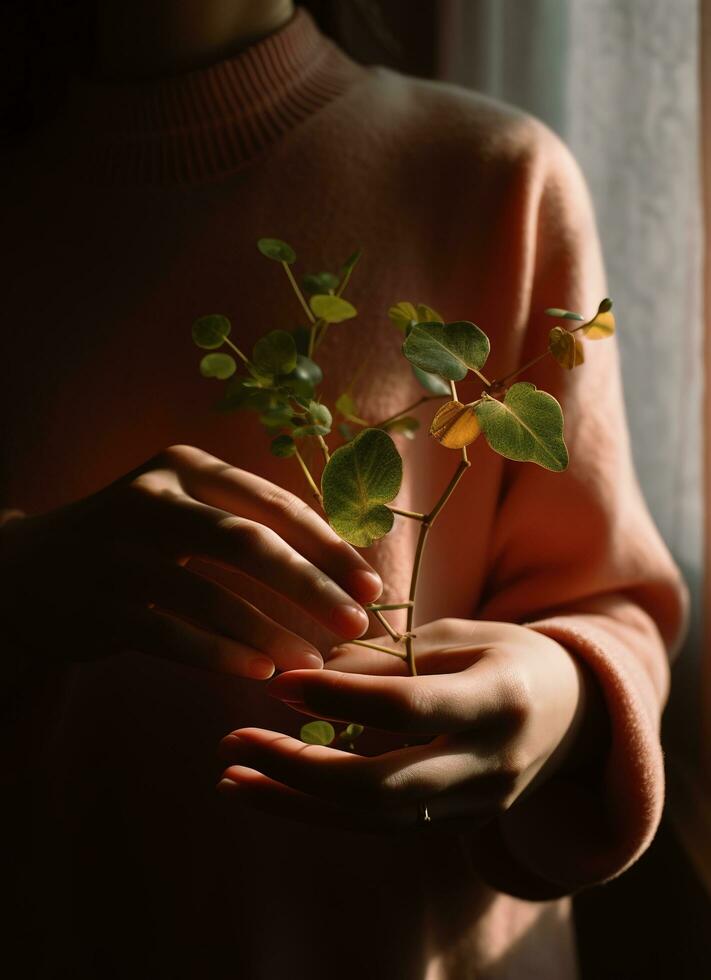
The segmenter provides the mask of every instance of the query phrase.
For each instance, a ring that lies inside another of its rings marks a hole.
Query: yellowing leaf
[[[612,302],[609,298],[605,298],[601,302],[595,317],[581,328],[587,339],[592,340],[605,339],[613,335],[616,327],[614,314],[611,312]]]
[[[451,401],[439,408],[433,419],[429,432],[446,448],[460,449],[472,443],[480,433],[480,426],[473,408],[456,401]]]
[[[309,304],[314,314],[319,318],[330,324],[342,322],[357,315],[357,310],[352,304],[338,296],[327,294],[316,294],[310,298]]]
[[[409,327],[418,321],[418,314],[413,304],[408,302],[403,301],[396,304],[388,309],[388,317],[395,326],[404,331]]]
[[[571,333],[560,327],[554,327],[549,334],[549,347],[554,357],[561,366],[570,370],[584,362],[584,352],[582,342]]]
[[[418,322],[434,322],[443,323],[444,321],[443,317],[433,309],[425,304],[417,304],[417,318]]]

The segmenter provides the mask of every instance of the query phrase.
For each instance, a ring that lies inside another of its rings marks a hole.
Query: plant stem
[[[224,337],[223,342],[227,344],[239,357],[248,367],[250,363],[248,359],[244,354],[228,337]]]
[[[295,449],[295,456],[311,489],[314,496],[322,507],[323,501],[322,495],[317,485],[314,480],[312,475],[297,446]]]
[[[458,398],[456,386],[454,379],[449,381],[451,396],[452,401],[458,401]]]
[[[370,609],[374,616],[381,624],[393,641],[397,643],[400,643],[402,639],[402,635],[392,626],[380,610],[376,610]]]
[[[462,477],[471,465],[465,450],[456,471],[430,513],[426,516],[421,525],[417,543],[410,584],[409,597],[410,604],[407,611],[405,642],[406,646],[406,656],[410,673],[413,677],[417,675],[412,631],[414,622],[416,592],[426,543],[430,528],[451,496]]]
[[[286,262],[282,262],[282,264],[292,287],[312,326],[316,323],[316,319],[300,289],[294,277],[289,264]]]
[[[471,368],[472,372],[488,387],[491,387],[492,384],[481,372],[474,368]]]
[[[426,515],[422,513],[407,510],[388,505],[388,508],[395,514],[417,520],[422,521],[426,519]]]
[[[322,435],[318,435],[317,438],[318,443],[324,456],[325,463],[327,464],[330,460],[330,452],[328,447]]]
[[[355,645],[359,646],[396,656],[402,659],[406,659],[406,652],[395,648],[389,647],[363,640],[354,640],[349,641],[348,645]]]
[[[406,609],[410,607],[413,603],[409,602],[393,603],[386,603],[382,604],[378,603],[365,604],[364,608],[369,611],[383,610],[382,611]]]
[[[319,328],[324,328],[328,325],[320,318],[313,323],[309,333],[309,341],[307,355],[311,359],[316,348],[320,342],[318,335]]]

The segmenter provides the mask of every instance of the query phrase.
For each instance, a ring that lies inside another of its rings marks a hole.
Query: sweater
[[[673,659],[689,619],[687,589],[648,513],[632,466],[616,339],[586,344],[586,364],[567,372],[547,357],[522,376],[555,396],[563,407],[570,466],[560,474],[504,459],[478,440],[471,449],[472,467],[430,537],[419,592],[419,622],[450,616],[515,622],[556,639],[591,670],[605,698],[611,735],[598,763],[579,773],[555,774],[486,828],[449,835],[382,836],[318,829],[223,804],[216,793],[218,741],[232,729],[254,725],[296,735],[303,719],[253,681],[213,675],[137,652],[31,672],[12,690],[3,747],[8,780],[10,944],[17,943],[28,977],[284,980],[364,977],[415,980],[536,977],[569,980],[577,975],[570,895],[619,874],[641,854],[655,833],[663,801],[663,763],[658,731]],[[296,247],[301,273],[334,267],[359,246],[364,253],[347,292],[360,317],[330,330],[319,353],[329,403],[360,373],[353,393],[371,418],[386,418],[420,393],[386,309],[399,300],[428,303],[449,321],[471,319],[492,339],[487,375],[499,378],[546,349],[551,305],[592,315],[608,290],[594,212],[579,166],[563,142],[539,119],[475,92],[352,62],[301,9],[283,28],[227,61],[175,77],[132,83],[76,82],[53,122],[3,157],[5,256],[0,458],[0,506],[36,515],[92,494],[173,443],[191,444],[307,497],[297,464],[272,457],[256,416],[214,413],[217,383],[200,377],[189,325],[206,312],[227,314],[244,349],[269,328],[297,326],[301,313],[280,269],[255,250],[259,236],[281,237]],[[398,507],[424,511],[436,500],[456,466],[456,455],[425,435],[432,409],[418,409],[424,431],[413,441],[394,436],[406,463]],[[384,601],[406,597],[416,537],[414,522],[397,517],[394,531],[365,553],[387,584]],[[230,585],[327,652],[335,639],[300,612],[230,573],[193,559],[194,567]]]

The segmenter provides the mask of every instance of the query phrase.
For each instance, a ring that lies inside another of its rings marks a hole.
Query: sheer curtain
[[[700,167],[699,0],[481,0],[440,0],[439,77],[472,87],[527,109],[553,127],[571,147],[589,183],[595,205],[612,296],[615,300],[628,415],[636,466],[646,500],[692,591],[693,610],[690,634],[674,671],[672,697],[666,716],[666,742],[670,752],[670,770],[693,773],[683,784],[698,786],[703,655],[702,599],[704,556],[703,419],[704,355],[703,298],[704,234]]]

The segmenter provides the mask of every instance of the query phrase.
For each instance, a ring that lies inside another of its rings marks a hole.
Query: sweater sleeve
[[[563,408],[570,466],[560,475],[534,465],[505,461],[496,521],[491,534],[486,587],[477,618],[519,623],[557,640],[592,673],[604,699],[609,720],[609,740],[596,763],[573,774],[556,775],[514,805],[489,830],[482,873],[496,888],[527,898],[549,898],[618,876],[643,852],[655,833],[663,805],[664,775],[658,723],[668,693],[669,662],[676,655],[688,627],[689,593],[647,510],[633,466],[622,391],[617,337],[584,342],[585,364],[569,372],[548,357],[520,377],[555,395]],[[530,256],[528,298],[519,364],[547,348],[548,332],[555,322],[542,313],[547,307],[563,307],[591,317],[608,290],[592,202],[581,170],[565,144],[546,127],[533,120],[538,147],[528,175],[531,192],[523,223]],[[625,309],[617,309],[618,329],[625,330]]]

